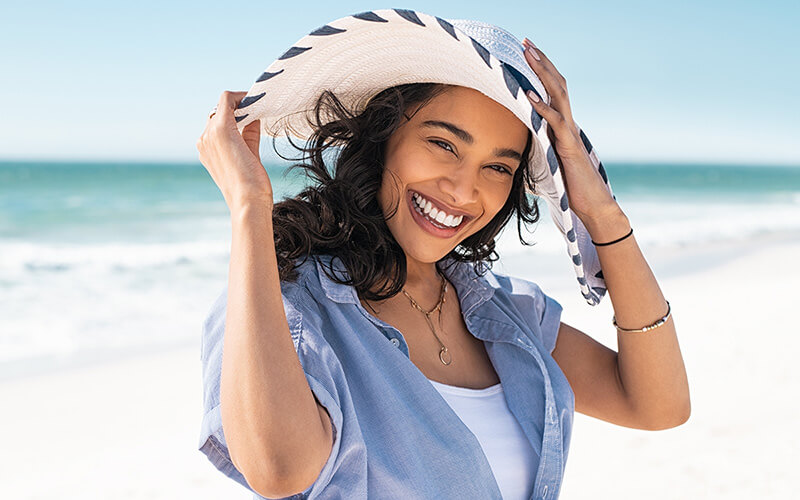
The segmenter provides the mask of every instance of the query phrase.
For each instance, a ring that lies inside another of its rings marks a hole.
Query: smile
[[[455,216],[437,209],[431,202],[426,200],[420,194],[413,191],[408,191],[407,197],[409,208],[415,221],[421,227],[429,233],[435,236],[444,238],[451,237],[456,234],[465,223],[473,217],[461,215]]]

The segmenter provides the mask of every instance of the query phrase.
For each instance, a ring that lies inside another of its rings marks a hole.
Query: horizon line
[[[623,158],[607,158],[600,161],[605,165],[627,165],[631,164],[685,166],[724,166],[800,168],[800,163],[792,162],[766,162],[715,160],[699,159],[695,160],[689,159],[663,159],[653,158],[649,159]],[[47,158],[26,158],[0,157],[0,163],[47,163],[74,164],[78,163],[99,164],[149,164],[156,165],[160,164],[187,165],[203,165],[197,160],[173,159],[160,159],[144,158],[140,159],[122,158],[65,158],[61,159]],[[271,161],[261,160],[264,165],[279,166],[283,164],[289,165],[293,162],[278,159]]]

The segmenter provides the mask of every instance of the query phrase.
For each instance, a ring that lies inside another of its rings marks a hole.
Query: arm
[[[575,392],[577,411],[628,427],[653,430],[675,427],[685,422],[690,416],[690,400],[688,382],[672,316],[666,323],[655,329],[642,333],[617,331],[619,353],[614,352],[578,330],[562,323],[553,356],[562,368]],[[632,329],[651,324],[666,313],[666,301],[635,239],[635,234],[613,245],[596,247],[607,288],[619,327]],[[628,233],[631,227],[627,218],[619,208],[607,215],[595,218],[581,217],[594,242],[612,241]]]
[[[615,353],[575,329],[562,324],[553,353],[570,382],[576,397],[576,408],[585,407],[592,415],[624,425],[646,429],[660,429],[679,425],[688,419],[690,412],[689,388],[673,322],[671,317],[664,325],[644,333],[618,332],[619,354]],[[611,241],[627,234],[630,229],[629,221],[616,202],[589,154],[593,149],[574,121],[565,79],[546,55],[526,39],[525,57],[544,84],[551,99],[549,106],[540,99],[530,98],[532,107],[547,121],[555,135],[554,145],[562,173],[570,208],[581,220],[594,241],[603,242]],[[650,325],[667,313],[666,301],[633,235],[615,244],[596,247],[619,327],[631,329]]]
[[[330,420],[323,406],[316,402],[294,348],[282,299],[272,225],[272,205],[262,201],[258,205],[245,203],[232,210],[232,240],[220,393],[222,421],[232,460],[256,492],[267,497],[282,497],[304,490],[318,477],[331,452],[332,434]]]

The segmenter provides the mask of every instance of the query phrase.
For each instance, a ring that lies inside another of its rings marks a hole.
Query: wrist
[[[231,204],[230,211],[231,215],[231,219],[234,224],[239,223],[246,223],[254,220],[262,223],[267,222],[271,223],[274,205],[271,197],[268,199],[260,199],[254,198],[240,199]]]
[[[607,213],[591,217],[581,218],[592,240],[598,242],[606,242],[615,240],[624,236],[629,233],[631,229],[631,225],[628,218],[620,208]]]

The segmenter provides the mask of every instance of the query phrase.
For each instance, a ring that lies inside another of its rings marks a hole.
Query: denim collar
[[[480,306],[490,300],[495,292],[494,288],[489,284],[484,276],[478,276],[475,272],[472,264],[465,262],[459,262],[449,257],[443,260],[441,268],[443,273],[456,289],[462,310],[465,316],[469,315]],[[340,279],[348,279],[349,275],[344,265],[339,258],[326,254],[315,254],[315,259],[318,274],[322,288],[329,299],[339,303],[350,303],[355,304],[359,302],[356,290],[353,286],[337,283],[327,276],[326,269]]]
[[[486,280],[486,276],[477,276],[472,263],[460,262],[448,257],[443,260],[441,268],[444,274],[456,289],[464,319],[470,331],[475,337],[485,341],[513,343],[529,349],[533,347],[531,343],[520,330],[520,325],[515,324],[505,306],[492,299],[497,290]],[[325,269],[332,271],[335,276],[345,279],[349,277],[346,268],[339,258],[326,254],[314,254],[316,269],[323,290],[328,299],[337,303],[352,304],[356,307],[363,309],[359,301],[355,287],[336,283],[327,276]]]

